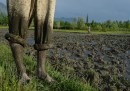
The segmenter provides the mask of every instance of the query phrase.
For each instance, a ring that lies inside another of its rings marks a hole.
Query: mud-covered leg
[[[38,66],[37,69],[37,75],[39,79],[41,79],[45,80],[50,83],[54,81],[49,75],[46,71],[45,67],[46,61],[46,54],[47,50],[42,50],[44,51],[38,51],[37,56],[38,61],[37,66]]]
[[[20,46],[22,45],[15,43],[11,43],[10,41],[10,45],[13,55],[13,56],[15,60],[16,65],[19,76],[20,74],[21,80],[20,79],[21,83],[25,83],[30,81],[30,79],[26,73],[26,70],[24,65],[23,64],[23,53],[24,49],[23,51],[23,46]]]
[[[18,72],[20,78],[21,76],[21,82],[24,83],[28,82],[30,79],[27,74],[26,71],[25,66],[23,64],[23,53],[24,49],[23,49],[25,45],[25,41],[28,27],[29,16],[31,3],[31,0],[7,0],[8,15],[9,19],[9,33],[5,35],[6,39],[9,41],[12,52],[16,65]]]
[[[50,40],[52,36],[51,33],[52,35],[53,22],[54,14],[54,9],[55,5],[53,4],[52,6],[52,2],[55,3],[55,0],[38,0],[40,1],[36,3],[38,4],[37,6],[35,18],[35,46],[34,46],[37,51],[37,77],[40,79],[46,80],[48,83],[49,81],[49,83],[54,81],[49,75],[46,71],[45,66],[47,60],[46,59],[46,54],[49,48],[51,48],[51,43],[50,45],[51,41]],[[52,8],[53,10],[51,10]]]

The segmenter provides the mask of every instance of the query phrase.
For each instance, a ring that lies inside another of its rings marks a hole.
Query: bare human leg
[[[51,4],[53,3],[51,2],[55,2],[55,0],[38,0],[37,4],[36,7],[37,5],[35,12],[35,20],[34,18],[35,22],[35,44],[36,42],[35,46],[34,46],[37,51],[37,76],[40,80],[41,79],[45,80],[50,83],[54,81],[49,75],[46,71],[45,67],[46,61],[46,54],[47,50],[51,47],[51,43],[50,45],[51,41],[50,40],[52,36],[53,24],[54,12],[54,8],[56,6]],[[54,6],[53,8],[52,6],[53,6]]]
[[[46,60],[46,54],[47,50],[41,50],[43,51],[38,51],[37,54],[37,61],[38,59],[37,66],[37,75],[39,79],[41,79],[45,80],[50,83],[54,81],[49,75],[46,71],[46,66],[45,68]]]
[[[25,45],[25,41],[28,27],[29,16],[31,3],[31,0],[16,0],[18,1],[14,0],[7,0],[8,15],[9,19],[9,33],[5,35],[6,38],[9,42],[12,52],[16,65],[19,76],[22,79],[20,80],[22,84],[27,82],[31,79],[28,76],[26,72],[25,66],[23,64],[23,54]]]
[[[10,43],[11,51],[12,49],[13,56],[15,60],[16,65],[18,73],[21,78],[20,82],[23,84],[27,82],[27,84],[30,80],[30,79],[26,73],[26,70],[24,65],[23,64],[23,55],[24,49],[23,51],[23,46],[19,45],[21,44],[14,43]]]

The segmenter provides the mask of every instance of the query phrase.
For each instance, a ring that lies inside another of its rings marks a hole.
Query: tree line
[[[8,24],[8,18],[6,14],[0,12],[0,25],[3,26],[7,26]]]
[[[130,22],[129,20],[125,21],[116,21],[108,20],[104,22],[97,22],[93,20],[91,20],[93,21],[89,23],[88,21],[88,17],[87,16],[86,21],[81,17],[76,18],[78,19],[74,18],[73,18],[71,22],[64,21],[60,20],[58,21],[54,21],[54,28],[57,29],[66,29],[81,30],[87,30],[87,29],[90,25],[92,31],[93,30],[97,31],[95,30],[100,31],[112,31],[125,30],[129,30],[130,32]]]
[[[93,20],[91,22],[87,22],[90,20],[88,20],[88,16],[87,16],[85,21],[82,17],[74,18],[70,21],[56,20],[54,22],[54,29],[65,29],[70,30],[68,29],[73,30],[87,30],[87,29],[90,25],[91,29],[91,30],[104,31],[112,31],[125,30],[129,30],[130,32],[130,22],[129,20],[125,21],[116,21],[108,20],[104,22],[97,22]],[[6,15],[2,13],[0,13],[0,25],[3,26],[7,26],[8,24],[8,19],[7,15]],[[34,25],[32,22],[31,26],[33,27]]]

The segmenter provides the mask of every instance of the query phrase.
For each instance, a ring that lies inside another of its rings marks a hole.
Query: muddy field
[[[50,48],[47,57],[50,63],[53,67],[64,75],[68,75],[71,79],[75,74],[80,80],[84,82],[88,82],[89,81],[92,85],[97,87],[102,91],[130,91],[130,41],[130,35],[98,35],[86,34],[70,33],[66,33],[56,32],[55,34],[54,32],[53,42],[54,46],[51,50]],[[32,32],[30,32],[29,35],[27,42],[29,44],[25,51],[26,54],[29,55],[33,56],[35,60],[35,55],[36,51],[33,48],[34,40],[33,42],[33,37],[34,37]],[[0,30],[0,42],[4,43],[8,43],[7,42],[3,37],[7,30]]]

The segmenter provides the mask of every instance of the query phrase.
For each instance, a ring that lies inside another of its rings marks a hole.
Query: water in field
[[[130,66],[127,65],[130,65],[130,59],[129,61],[130,54],[130,50],[128,50],[130,47],[126,45],[130,45],[130,42],[126,41],[125,36],[121,36],[117,35],[113,36],[108,36],[108,34],[106,38],[106,36],[98,36],[96,35],[93,37],[82,34],[78,35],[77,33],[78,36],[69,34],[64,34],[66,35],[61,35],[61,38],[55,37],[54,38],[54,48],[52,49],[50,49],[49,54],[48,56],[52,57],[52,56],[56,54],[56,53],[60,55],[58,56],[61,57],[67,56],[67,58],[74,60],[78,60],[87,59],[88,57],[92,57],[93,55],[101,57],[104,61],[108,61],[115,60],[120,61],[124,63],[126,63],[126,67],[127,71],[126,76],[130,81]],[[34,44],[34,40],[32,38],[28,38],[28,42],[31,46],[32,45]],[[129,40],[129,36],[128,35],[127,40]],[[91,39],[88,38],[91,37]],[[81,38],[84,37],[86,38]],[[125,42],[124,40],[125,38]],[[126,48],[127,47],[129,48]]]

